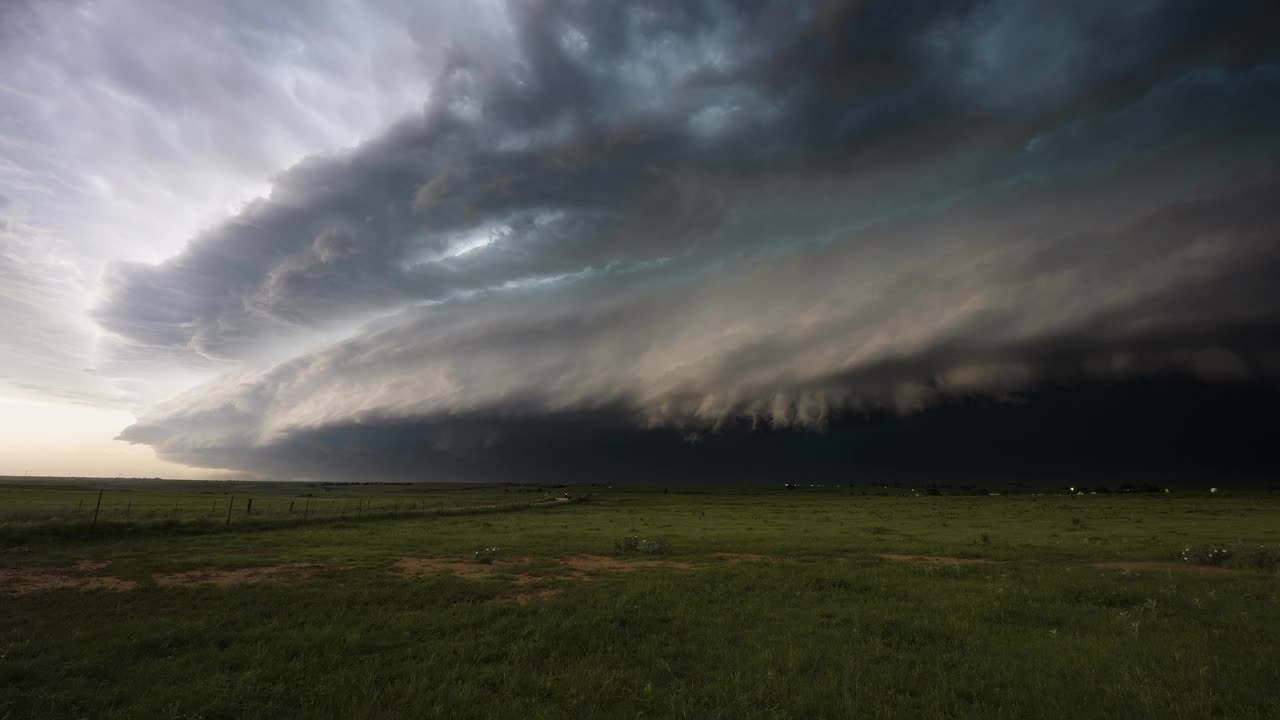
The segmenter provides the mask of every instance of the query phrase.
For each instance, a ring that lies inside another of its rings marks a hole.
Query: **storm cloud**
[[[220,376],[150,409],[120,437],[187,464],[279,476],[511,477],[521,472],[570,473],[576,459],[607,472],[610,442],[619,465],[640,468],[650,442],[681,467],[705,470],[771,437],[847,443],[852,419],[922,415],[986,398],[1004,402],[1067,383],[1142,382],[1174,377],[1218,385],[1266,385],[1279,376],[1279,273],[1280,50],[1268,35],[1280,12],[1265,2],[818,2],[508,3],[450,33],[418,38],[430,89],[421,106],[357,147],[307,158],[274,178],[269,193],[196,235],[180,252],[159,263],[119,262],[106,273],[93,319],[104,329],[102,372],[133,379],[180,365]]]

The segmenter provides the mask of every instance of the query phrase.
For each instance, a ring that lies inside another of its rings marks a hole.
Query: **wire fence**
[[[226,527],[360,518],[455,514],[509,510],[564,500],[543,492],[522,495],[509,489],[488,489],[476,492],[324,497],[311,493],[292,495],[254,493],[172,492],[126,489],[0,487],[0,526],[12,528],[67,525],[96,527],[109,525],[186,524]]]

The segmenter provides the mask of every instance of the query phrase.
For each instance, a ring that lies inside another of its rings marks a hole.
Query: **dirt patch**
[[[109,564],[109,562],[105,562],[84,560],[80,560],[75,565],[75,567],[78,572],[85,573],[96,572],[105,569]]]
[[[910,554],[882,553],[878,556],[883,559],[898,562],[908,562],[931,563],[967,565],[997,564],[997,561],[984,558],[967,558]]]
[[[776,556],[748,553],[740,553],[716,552],[709,555],[710,557],[732,563],[741,562],[776,562],[782,559]]]
[[[643,569],[666,568],[688,571],[696,570],[697,566],[687,562],[655,560],[624,560],[605,556],[583,555],[559,559],[559,568],[568,573],[543,578],[524,572],[525,564],[515,561],[496,561],[490,564],[474,563],[448,559],[403,557],[396,562],[397,572],[404,577],[446,574],[469,579],[508,578],[518,587],[528,585],[540,579],[557,578],[574,582],[589,582],[599,575],[632,572]],[[492,602],[520,604],[551,598],[564,592],[566,587],[544,587],[520,590],[493,598]]]
[[[1092,567],[1103,569],[1113,569],[1134,571],[1149,570],[1173,570],[1208,575],[1227,575],[1236,574],[1236,570],[1215,566],[1187,564],[1183,563],[1160,561],[1116,561],[1110,562],[1094,563]]]
[[[513,561],[496,561],[490,564],[474,563],[448,559],[403,557],[396,562],[397,571],[404,576],[432,575],[445,573],[466,578],[487,578],[500,575],[513,577],[517,583],[527,583],[537,578],[522,571],[525,564]],[[583,555],[566,557],[559,560],[560,566],[568,570],[570,576],[580,578],[591,574],[631,572],[639,569],[662,568],[671,568],[683,570],[695,570],[696,566],[687,562],[652,560],[638,560],[630,561],[604,556]]]
[[[233,569],[204,569],[159,575],[153,576],[156,584],[163,587],[186,587],[200,585],[230,586],[254,582],[278,580],[297,576],[304,573],[312,565],[303,563]]]
[[[562,558],[561,563],[575,573],[585,573],[589,574],[602,573],[616,573],[631,572],[642,569],[666,568],[690,571],[698,568],[689,562],[654,560],[625,560],[605,556],[585,555]]]
[[[137,586],[136,582],[118,577],[82,575],[69,571],[46,568],[32,568],[28,569],[0,569],[0,591],[10,594],[19,595],[61,589],[124,591],[132,590]],[[94,570],[105,567],[105,563],[95,565]]]
[[[450,574],[460,577],[471,579],[491,578],[499,575],[512,577],[516,584],[526,584],[533,581],[535,577],[519,570],[524,564],[510,561],[497,561],[487,564],[435,558],[420,558],[407,557],[398,559],[396,566],[398,573],[406,577],[442,574]]]
[[[545,600],[558,595],[564,591],[564,588],[544,588],[540,589],[505,595],[494,598],[493,602],[505,604],[518,604],[523,605],[536,600]]]

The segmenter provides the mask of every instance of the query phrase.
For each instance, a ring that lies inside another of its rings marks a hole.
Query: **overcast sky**
[[[1266,0],[705,1],[591,2],[587,0],[285,3],[22,0],[0,4],[0,473],[273,477],[489,479],[579,453],[607,466],[598,448],[615,441],[635,452],[652,438],[674,438],[684,459],[724,438],[788,430],[821,439],[834,421],[860,414],[923,416],[959,398],[1011,402],[1046,385],[1173,377],[1225,388],[1280,378],[1280,343],[1274,343],[1280,278],[1280,45],[1273,40],[1280,7]]]

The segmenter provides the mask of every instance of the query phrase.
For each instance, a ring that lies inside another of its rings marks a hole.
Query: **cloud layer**
[[[135,379],[178,366],[225,374],[151,410],[121,437],[188,464],[281,475],[344,475],[359,467],[399,475],[501,473],[565,464],[530,451],[529,437],[558,436],[560,452],[614,438],[675,438],[689,448],[755,428],[829,429],[860,413],[921,411],[955,398],[1005,397],[1050,383],[1180,375],[1218,383],[1266,382],[1280,374],[1276,347],[1279,196],[1280,54],[1266,33],[1278,14],[1268,3],[1153,1],[1121,9],[1111,2],[635,2],[620,6],[566,1],[507,4],[476,15],[441,17],[459,29],[416,46],[433,49],[423,107],[351,149],[311,157],[274,178],[269,194],[194,237],[181,251],[159,264],[121,263],[109,270],[94,317],[106,332],[102,370]]]

